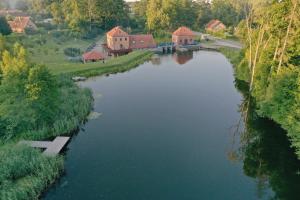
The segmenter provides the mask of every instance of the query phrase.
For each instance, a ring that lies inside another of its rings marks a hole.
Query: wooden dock
[[[27,145],[34,148],[38,148],[45,149],[43,153],[44,155],[49,156],[55,156],[60,153],[60,152],[67,143],[69,141],[70,137],[56,137],[52,142],[50,141],[21,141],[20,140],[19,145]]]

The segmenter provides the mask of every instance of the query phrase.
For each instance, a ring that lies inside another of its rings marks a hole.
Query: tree
[[[239,14],[235,8],[234,8],[232,3],[230,1],[218,0],[214,0],[211,7],[213,17],[222,21],[225,25],[230,26],[234,26],[238,24],[240,20],[239,18]]]
[[[0,17],[0,34],[4,35],[8,35],[12,33],[10,32],[12,32],[10,27],[5,18],[6,17]]]
[[[299,37],[300,33],[299,29],[300,23],[300,10],[299,1],[295,0],[277,1],[249,0],[250,9],[246,9],[246,19],[238,28],[246,30],[238,30],[242,37],[246,47],[245,52],[250,73],[248,79],[250,86],[250,91],[251,97],[257,104],[257,108],[260,115],[271,118],[282,126],[287,132],[292,144],[295,148],[298,155],[300,158],[300,141],[299,133],[300,129],[299,120],[300,116],[299,79],[300,70],[299,69],[300,39]],[[247,67],[245,64],[241,66]]]
[[[31,64],[28,62],[25,49],[17,43],[14,47],[12,52],[4,51],[1,64],[2,78],[0,86],[0,120],[2,124],[1,127],[8,138],[15,136],[19,133],[32,130],[37,130],[50,125],[54,122],[58,98],[57,87],[55,79],[45,67]]]

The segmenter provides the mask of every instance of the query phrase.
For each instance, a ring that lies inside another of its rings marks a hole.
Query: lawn
[[[104,63],[100,62],[94,63],[89,63],[85,64],[81,63],[73,63],[67,62],[61,63],[57,65],[47,65],[52,73],[57,74],[67,73],[68,74],[74,74],[78,75],[93,76],[88,72],[93,72],[93,75],[100,75],[108,73],[112,73],[121,71],[134,67],[133,65],[132,67],[133,63],[135,66],[141,63],[148,59],[152,54],[151,52],[147,51],[135,51],[127,55],[115,58],[109,60]]]
[[[88,76],[93,76],[100,75],[108,73],[113,73],[127,70],[141,63],[150,58],[152,53],[148,51],[135,51],[127,55],[109,59],[104,63],[100,62],[84,64],[80,62],[69,61],[67,56],[63,53],[66,48],[76,48],[80,49],[82,53],[92,44],[103,40],[103,35],[91,40],[82,39],[67,35],[61,34],[43,33],[45,34],[27,35],[15,35],[10,38],[11,42],[19,42],[27,49],[29,57],[31,62],[44,65],[49,68],[52,73],[56,75],[61,74],[83,75]]]

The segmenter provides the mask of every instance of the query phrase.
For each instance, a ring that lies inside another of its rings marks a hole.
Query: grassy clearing
[[[148,51],[135,51],[131,53],[130,54],[109,60],[105,63],[92,63],[77,65],[70,66],[70,65],[63,67],[65,68],[61,68],[49,69],[55,74],[61,74],[61,73],[65,74],[65,73],[73,75],[79,75],[87,77],[96,76],[115,73],[122,72],[126,71],[138,66],[140,64],[151,58],[153,54],[152,52]]]
[[[44,35],[20,36],[13,35],[10,39],[11,43],[18,42],[22,44],[28,50],[30,59],[32,62],[45,65],[54,75],[65,74],[76,75],[93,76],[126,71],[149,59],[151,57],[152,53],[148,51],[135,51],[127,55],[114,58],[108,60],[104,63],[100,62],[92,63],[88,63],[84,64],[80,62],[74,62],[67,60],[67,57],[64,53],[64,49],[69,48],[78,48],[83,52],[92,44],[96,42],[101,40],[102,36],[100,36],[93,40],[86,40],[66,35],[60,34],[59,36],[55,36],[52,34],[42,34]]]
[[[35,63],[39,64],[43,64],[50,68],[56,68],[63,67],[66,65],[71,65],[75,63],[73,63],[67,60],[67,56],[64,53],[64,49],[69,48],[76,48],[80,49],[82,53],[92,44],[96,42],[101,40],[102,36],[101,35],[95,39],[89,40],[83,39],[69,35],[66,31],[66,33],[62,31],[60,32],[47,33],[32,35],[18,35],[14,34],[7,37],[8,42],[12,44],[16,42],[20,43],[23,46],[27,49],[30,60]]]

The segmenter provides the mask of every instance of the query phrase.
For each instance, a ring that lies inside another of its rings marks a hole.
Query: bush
[[[78,48],[68,48],[64,49],[64,54],[67,56],[72,57],[76,57],[81,55],[82,53],[80,49]]]
[[[0,17],[0,34],[4,35],[8,35],[12,33],[12,31],[10,27],[5,18],[6,17]]]

